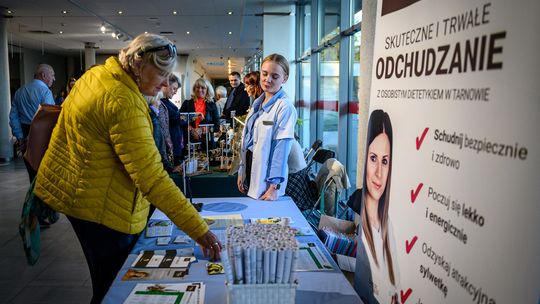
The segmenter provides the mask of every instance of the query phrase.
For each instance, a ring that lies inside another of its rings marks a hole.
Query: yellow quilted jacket
[[[170,178],[163,168],[160,156],[154,142],[148,106],[134,81],[122,68],[116,57],[110,57],[104,65],[92,68],[79,79],[66,100],[56,126],[53,131],[48,149],[40,165],[34,190],[35,194],[54,209],[73,217],[102,224],[110,228],[124,233],[133,234],[141,232],[145,228],[150,202],[160,209],[181,229],[195,240],[207,232],[208,226]]]

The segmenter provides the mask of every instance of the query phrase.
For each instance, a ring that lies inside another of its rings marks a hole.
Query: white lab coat
[[[279,139],[294,139],[294,126],[297,120],[297,113],[295,108],[286,95],[276,100],[272,106],[258,117],[253,126],[253,155],[249,189],[248,196],[258,200],[267,189],[267,180],[271,162],[270,155],[272,150]],[[285,158],[282,175],[284,179],[278,191],[278,196],[284,196],[287,184],[288,169],[287,162],[287,158]],[[241,160],[241,166],[239,172],[243,177],[245,174],[245,159],[247,150],[244,147],[244,140],[247,130],[247,126],[243,131],[242,137]],[[251,107],[246,118],[246,123],[254,113],[253,107]]]

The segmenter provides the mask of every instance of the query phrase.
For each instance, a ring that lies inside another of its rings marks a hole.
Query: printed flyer
[[[357,276],[355,283],[365,303],[539,303],[540,269],[540,207],[540,145],[539,58],[540,1],[442,1],[382,1],[378,2],[373,59],[373,67],[362,201],[362,231],[356,266]]]

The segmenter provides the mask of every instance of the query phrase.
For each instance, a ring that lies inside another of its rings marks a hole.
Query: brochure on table
[[[373,63],[369,117],[388,115],[392,133],[391,151],[386,163],[389,183],[368,179],[379,187],[389,187],[389,197],[379,206],[388,206],[388,216],[381,222],[382,230],[376,225],[371,228],[374,244],[371,249],[365,235],[362,240],[370,265],[374,288],[370,291],[380,303],[389,303],[393,297],[401,303],[535,303],[539,302],[540,270],[539,213],[540,190],[539,151],[540,107],[538,86],[540,82],[539,32],[540,26],[540,1],[454,1],[435,0],[431,1],[378,1]],[[380,234],[387,236],[387,244],[376,263],[372,252],[382,248]],[[367,154],[366,170],[378,159]],[[387,134],[391,130],[387,123],[384,128]],[[388,255],[393,263],[386,263]]]
[[[205,284],[201,282],[195,282],[191,283],[158,284],[146,284],[140,283],[136,285],[128,297],[124,302],[124,304],[177,304],[177,303],[184,304],[200,304],[204,303],[205,289]]]

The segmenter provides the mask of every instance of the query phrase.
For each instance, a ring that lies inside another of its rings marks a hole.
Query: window
[[[303,148],[308,148],[311,146],[310,137],[310,122],[311,100],[310,96],[311,90],[311,58],[306,59],[308,60],[303,61],[299,64],[300,68],[299,78],[300,80],[297,107],[298,116],[299,120],[297,132],[300,138],[300,142]]]
[[[320,15],[321,32],[322,36],[320,38],[319,43],[323,43],[329,40],[340,33],[340,21],[341,23],[340,14],[340,10],[341,0],[328,0],[326,1],[319,1],[321,16]]]
[[[360,64],[360,50],[361,32],[357,32],[352,38],[351,49],[352,47],[350,69],[348,101],[348,122],[349,120],[347,139],[347,171],[352,186],[356,185],[357,158],[358,152],[358,125],[359,115],[358,111],[359,105],[358,93],[359,86]],[[365,114],[361,117],[365,118]]]
[[[358,112],[359,105],[358,96],[360,65],[360,39],[359,24],[361,22],[362,0],[329,0],[323,1],[307,0],[298,5],[297,50],[298,75],[297,80],[297,108],[300,121],[297,130],[302,146],[307,149],[315,139],[322,139],[324,149],[330,149],[337,153],[338,160],[345,165],[352,187],[348,190],[354,190],[356,186],[356,174],[358,151],[358,127],[359,119],[365,119]]]
[[[337,152],[338,138],[338,110],[339,88],[339,43],[334,46],[325,49],[321,52],[319,66],[319,99],[317,102],[318,119],[322,128],[322,133],[323,147]]]

